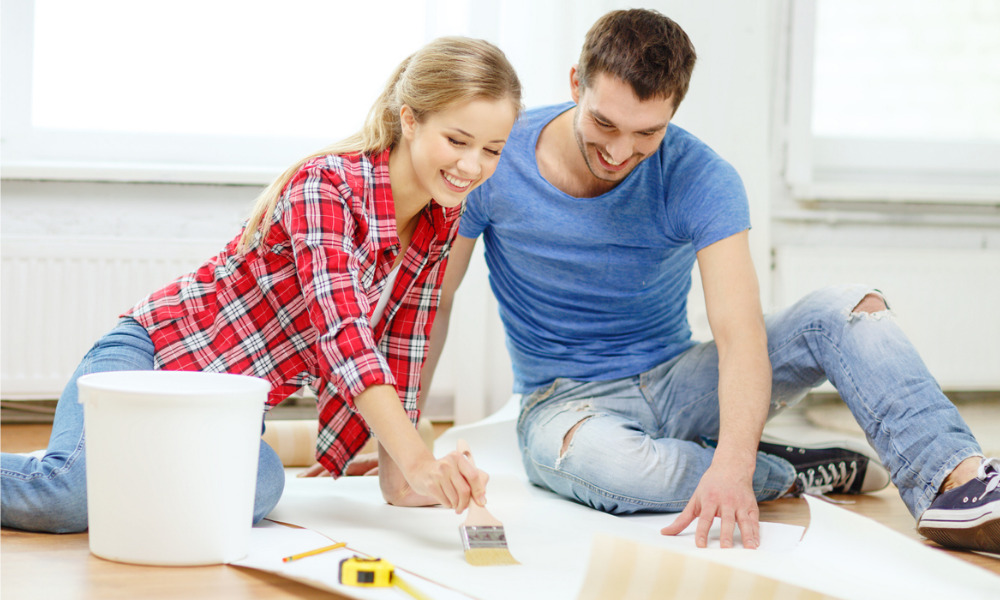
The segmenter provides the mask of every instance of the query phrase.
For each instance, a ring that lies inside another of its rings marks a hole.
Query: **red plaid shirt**
[[[388,169],[388,150],[376,156],[330,155],[309,161],[291,180],[277,206],[271,228],[263,245],[259,238],[245,256],[236,251],[237,237],[217,256],[144,299],[127,313],[148,329],[156,350],[155,367],[167,370],[196,370],[254,375],[268,380],[272,386],[267,405],[274,406],[307,383],[317,392],[319,413],[318,461],[338,476],[370,436],[368,428],[353,406],[353,399],[371,384],[395,384],[408,417],[416,423],[421,368],[425,358],[448,251],[457,230],[462,207],[447,209],[433,202],[421,213],[382,318],[373,331],[369,321],[399,248]]]

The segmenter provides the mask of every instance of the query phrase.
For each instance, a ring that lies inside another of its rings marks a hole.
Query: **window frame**
[[[883,202],[902,202],[964,205],[999,204],[1000,197],[1000,142],[903,141],[880,138],[856,138],[817,136],[812,131],[813,83],[818,0],[795,0],[789,3],[791,28],[788,49],[788,101],[785,126],[786,132],[785,180],[793,199],[800,203],[820,201],[836,203]]]

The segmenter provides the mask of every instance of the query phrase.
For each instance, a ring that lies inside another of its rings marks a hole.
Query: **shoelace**
[[[983,495],[990,493],[1000,485],[1000,458],[991,458],[989,459],[984,459],[981,463],[978,470],[977,477],[986,482],[986,487]],[[988,467],[992,467],[992,472],[987,472]]]
[[[857,461],[852,461],[848,464],[844,462],[822,465],[798,474],[797,477],[804,493],[821,496],[840,488],[848,490],[857,476]]]

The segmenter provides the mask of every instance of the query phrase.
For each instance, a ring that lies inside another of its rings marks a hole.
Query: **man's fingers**
[[[751,549],[757,549],[760,545],[760,540],[759,519],[755,512],[749,512],[743,515],[737,513],[737,523],[740,530],[744,548]]]
[[[708,536],[715,517],[714,512],[703,510],[700,515],[698,521],[698,525],[696,529],[695,542],[697,547],[702,548],[707,547]]]
[[[720,548],[733,548],[733,541],[734,531],[736,524],[736,518],[733,511],[723,509],[721,518],[720,541]]]
[[[663,535],[676,535],[682,532],[693,521],[695,514],[692,506],[689,504],[675,519],[671,524],[662,528],[660,533]]]

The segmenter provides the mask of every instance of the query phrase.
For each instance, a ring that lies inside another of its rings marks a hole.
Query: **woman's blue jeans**
[[[109,371],[153,369],[154,348],[146,329],[132,319],[124,318],[111,332],[100,339],[86,355],[62,393],[57,406],[48,448],[42,458],[4,453],[0,457],[0,518],[3,526],[25,530],[58,533],[80,532],[87,529],[86,467],[83,407],[78,401],[76,380],[84,374]],[[282,464],[276,453],[263,440],[261,444],[253,519],[255,523],[265,517],[279,501],[284,487],[284,473]],[[122,485],[128,485],[128,473],[122,473]]]
[[[705,342],[642,374],[617,380],[585,382],[562,379],[524,396],[517,430],[524,464],[531,482],[589,506],[612,513],[647,511],[677,512],[683,509],[712,460],[714,450],[700,444],[701,436],[716,437],[719,431],[718,358],[715,344]],[[917,517],[931,504],[946,476],[963,460],[983,452],[952,403],[943,394],[889,311],[867,314],[853,310],[872,289],[861,285],[824,288],[766,319],[769,357],[774,371],[769,417],[800,400],[810,389],[828,379],[833,383],[883,462],[910,512]],[[753,484],[759,502],[782,496],[793,484],[794,470],[786,460],[758,452]],[[578,423],[566,451],[561,453],[565,436]]]

